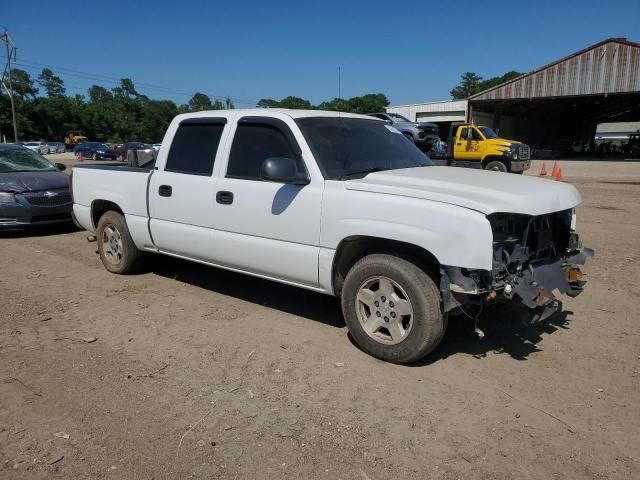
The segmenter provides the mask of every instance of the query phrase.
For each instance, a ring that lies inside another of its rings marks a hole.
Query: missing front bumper
[[[534,265],[529,264],[527,268],[520,268],[514,273],[510,273],[504,268],[499,268],[492,272],[486,272],[482,275],[455,267],[445,267],[441,272],[441,288],[445,313],[470,303],[477,304],[478,297],[483,304],[494,304],[510,302],[519,302],[529,309],[530,314],[523,319],[524,323],[530,325],[544,321],[562,309],[562,304],[556,297],[556,292],[574,297],[582,292],[586,283],[581,269],[587,258],[592,257],[594,253],[592,249],[582,248],[554,261]],[[486,283],[489,277],[491,283]]]

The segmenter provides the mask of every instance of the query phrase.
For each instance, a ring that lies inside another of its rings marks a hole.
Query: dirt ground
[[[349,341],[337,299],[166,257],[151,258],[144,274],[127,277],[107,273],[84,233],[70,228],[0,233],[0,287],[4,300],[0,305],[0,479],[49,478],[168,479],[172,478],[447,479],[471,478],[565,479],[569,478],[622,479],[640,478],[640,348],[638,325],[640,314],[640,162],[562,162],[564,178],[579,188],[584,200],[578,211],[578,228],[585,244],[597,252],[587,265],[588,291],[575,299],[565,298],[563,313],[544,326],[522,328],[518,308],[503,308],[483,314],[484,340],[475,339],[470,321],[451,322],[441,346],[426,361],[414,366],[389,365],[365,355]],[[541,164],[535,161],[530,174],[537,174]]]

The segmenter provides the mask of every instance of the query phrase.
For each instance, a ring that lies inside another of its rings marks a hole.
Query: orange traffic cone
[[[555,178],[557,174],[559,168],[556,161],[554,161],[552,169],[551,176]]]
[[[558,181],[562,181],[562,169],[560,168],[559,167],[555,176],[555,180]]]
[[[542,176],[546,176],[547,174],[546,165],[546,161],[543,161],[539,175]]]

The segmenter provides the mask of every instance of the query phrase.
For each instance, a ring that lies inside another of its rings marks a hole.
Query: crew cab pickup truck
[[[431,157],[435,160],[446,160],[448,165],[483,169],[503,172],[522,173],[530,167],[530,147],[523,143],[502,138],[489,127],[472,125],[456,122],[451,125],[447,143],[447,150],[443,152],[430,152]]]
[[[374,356],[395,363],[411,363],[430,353],[442,339],[449,313],[464,313],[477,319],[482,308],[510,301],[522,302],[530,311],[529,321],[540,321],[560,307],[552,291],[575,295],[583,289],[580,266],[591,251],[582,248],[575,230],[575,208],[582,200],[573,185],[488,171],[431,166],[431,160],[391,125],[371,117],[336,112],[252,109],[179,114],[169,126],[155,162],[144,167],[80,165],[73,169],[72,187],[75,220],[85,229],[96,234],[100,256],[107,270],[124,275],[133,272],[145,251],[161,253],[340,297],[345,321],[357,345]]]

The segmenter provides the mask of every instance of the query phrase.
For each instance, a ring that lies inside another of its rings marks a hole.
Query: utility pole
[[[7,93],[9,95],[12,113],[12,118],[14,134],[14,142],[18,142],[17,125],[14,98],[12,83],[12,75],[11,66],[12,56],[15,63],[16,49],[6,30],[0,34],[0,42],[5,43],[5,47],[7,62],[2,77],[0,78],[0,82]],[[8,82],[4,81],[6,76],[8,78]]]

